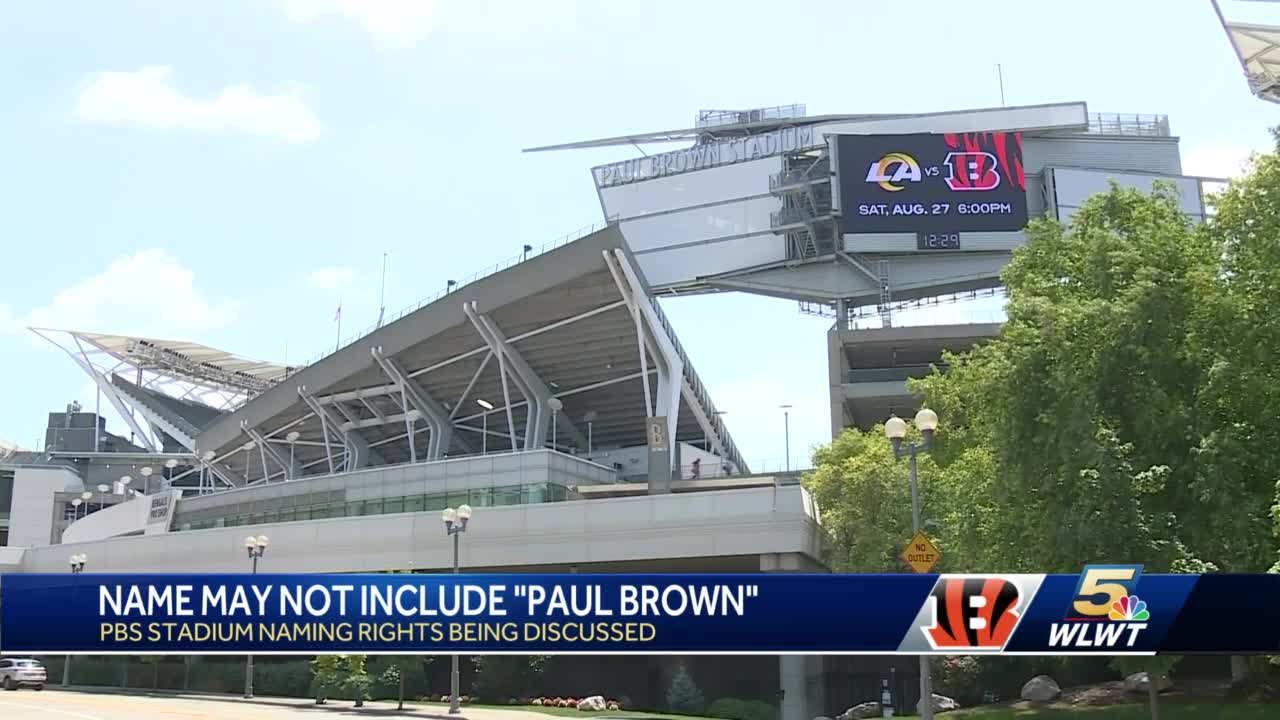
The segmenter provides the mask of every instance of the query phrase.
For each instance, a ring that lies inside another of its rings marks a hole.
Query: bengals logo
[[[997,171],[998,165],[995,155],[980,151],[968,151],[964,152],[950,152],[943,161],[949,172],[945,180],[949,188],[954,191],[989,191],[998,188],[1002,179]]]
[[[928,601],[933,607],[933,624],[924,630],[931,645],[936,649],[980,649],[999,650],[1005,645],[1019,621],[1021,596],[1018,586],[1005,578],[959,577],[942,577],[935,586]]]

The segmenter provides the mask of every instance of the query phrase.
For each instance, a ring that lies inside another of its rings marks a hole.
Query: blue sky
[[[999,105],[995,65],[1002,64],[1008,104],[1085,100],[1093,111],[1169,114],[1189,171],[1219,176],[1232,172],[1251,149],[1266,149],[1280,109],[1252,98],[1208,0],[1084,0],[1071,4],[995,0],[887,2],[532,2],[393,0],[228,0],[216,3],[46,1],[0,4],[0,265],[0,437],[31,447],[43,433],[44,413],[74,399],[92,405],[88,381],[65,355],[24,330],[28,324],[194,340],[253,357],[298,362],[333,346],[338,302],[349,330],[375,322],[382,253],[390,253],[386,306],[395,310],[434,293],[445,283],[602,218],[588,167],[635,155],[630,148],[522,155],[522,147],[690,125],[697,109],[807,103],[809,113],[931,111]],[[663,303],[748,460],[783,457],[779,403],[791,403],[792,456],[828,436],[825,320],[802,316],[792,302],[728,294]],[[1229,18],[1280,24],[1280,4],[1223,1]],[[952,307],[942,320],[961,320],[970,307]]]

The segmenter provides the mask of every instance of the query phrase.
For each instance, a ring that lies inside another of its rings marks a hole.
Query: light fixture
[[[483,399],[476,399],[477,406],[478,405],[486,410],[494,410],[494,405],[488,401]]]
[[[140,473],[144,478],[148,478],[154,473],[154,469],[148,466],[147,466],[140,469]]]
[[[104,493],[106,492],[111,488],[106,484],[98,484],[96,487],[99,493]]]
[[[246,451],[250,451],[256,447],[256,442],[251,440],[242,445],[242,449]]]
[[[83,491],[80,496],[82,500],[89,500],[92,496],[92,492],[88,491]]]
[[[215,453],[211,450],[206,450],[201,456],[204,461],[207,462],[211,461],[215,457]]]
[[[170,458],[164,463],[165,467],[171,470],[174,468],[176,468],[179,462],[176,458]]]
[[[448,525],[454,523],[457,518],[457,511],[452,508],[447,508],[443,510],[441,515],[442,521]]]
[[[558,412],[563,409],[563,401],[556,397],[551,397],[548,402],[548,405],[554,412]]]
[[[292,443],[298,440],[301,434],[297,431],[290,431],[286,436],[286,441]]]
[[[462,504],[457,509],[457,518],[463,522],[468,521],[471,517],[473,512],[471,506],[467,504]]]
[[[936,430],[938,423],[938,417],[935,412],[927,408],[923,408],[915,415],[914,422],[917,428],[923,432],[930,432]]]
[[[901,441],[906,435],[907,429],[907,425],[906,421],[896,416],[892,416],[884,423],[884,431],[887,438],[892,441],[896,440]]]
[[[123,486],[127,486],[132,483],[133,479],[132,476],[126,475],[122,475],[119,482]]]

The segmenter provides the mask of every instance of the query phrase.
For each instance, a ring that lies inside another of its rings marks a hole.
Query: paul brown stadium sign
[[[814,148],[824,142],[811,126],[785,128],[764,134],[699,145],[694,147],[595,167],[592,171],[598,188],[603,188],[658,178],[666,176],[753,160],[785,153]]]
[[[836,137],[836,162],[843,233],[925,233],[951,236],[959,232],[1020,231],[1027,223],[1026,189],[1020,133],[991,132],[960,134],[843,135]]]

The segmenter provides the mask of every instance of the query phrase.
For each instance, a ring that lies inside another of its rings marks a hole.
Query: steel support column
[[[475,300],[464,305],[464,311],[495,354],[500,354],[507,362],[517,383],[530,403],[530,419],[526,427],[526,447],[542,447],[546,442],[551,423],[551,411],[549,401],[553,396],[549,388],[511,343],[490,317],[477,311]],[[557,426],[563,424],[567,437],[574,446],[586,448],[586,437],[567,416],[557,420]]]
[[[372,356],[383,371],[401,390],[405,404],[410,406],[420,414],[427,423],[430,430],[426,459],[437,460],[445,456],[451,446],[453,439],[453,427],[447,411],[419,384],[409,378],[407,373],[394,358],[386,357],[380,346],[371,349]],[[410,408],[405,407],[407,415]]]

